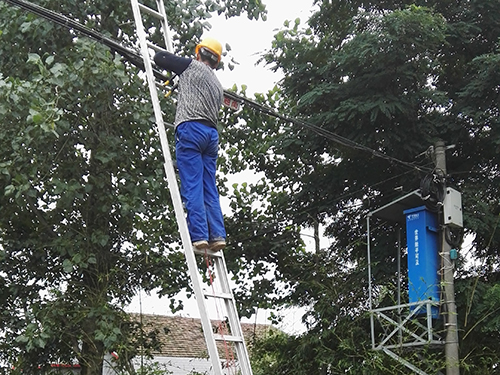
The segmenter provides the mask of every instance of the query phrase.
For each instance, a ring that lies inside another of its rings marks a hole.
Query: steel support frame
[[[409,348],[413,347],[435,345],[444,345],[444,342],[433,332],[432,315],[431,308],[440,304],[434,301],[428,300],[379,308],[374,309],[372,276],[371,263],[371,246],[370,219],[374,212],[370,212],[367,217],[367,237],[368,289],[372,350],[381,351],[419,375],[428,375],[413,364],[391,350],[394,349]],[[392,329],[378,343],[375,331],[376,322],[387,325],[392,327]],[[418,320],[417,314],[423,310],[425,307],[425,324],[421,324]],[[411,323],[418,326],[422,329],[419,334],[406,327]],[[388,312],[397,310],[398,319],[396,320],[389,317]],[[405,333],[414,339],[413,341],[404,341],[401,333]],[[393,338],[398,335],[399,342],[395,344],[389,342]],[[403,310],[408,310],[408,314],[403,317]],[[399,260],[398,262],[398,278],[400,278]],[[402,291],[398,290],[398,302],[400,302],[400,292]],[[398,249],[400,248],[400,244],[398,244]],[[400,256],[400,250],[397,255]],[[400,283],[398,283],[398,288],[400,287]]]
[[[431,308],[439,303],[429,300],[424,301],[399,305],[375,309],[371,310],[371,314],[375,316],[382,325],[391,326],[392,330],[380,339],[380,343],[376,344],[376,338],[372,337],[373,350],[381,350],[385,348],[389,349],[430,345],[440,345],[444,344],[438,336],[433,333],[432,316]],[[409,313],[401,321],[397,321],[389,316],[387,312],[395,310],[399,313],[407,309]],[[396,335],[403,332],[414,339],[414,341],[403,341],[401,335],[398,335],[398,344],[389,344]],[[420,333],[413,331],[405,326],[410,322],[421,329]],[[417,315],[425,309],[425,325],[420,323]],[[371,324],[375,324],[375,319],[373,319]],[[375,327],[372,327],[372,331],[375,332]]]

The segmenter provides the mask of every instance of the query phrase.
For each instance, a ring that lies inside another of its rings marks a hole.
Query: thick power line
[[[136,51],[129,48],[125,47],[117,41],[105,36],[98,32],[88,28],[76,21],[64,15],[23,0],[2,0],[8,3],[14,5],[31,12],[68,29],[76,31],[101,43],[107,46],[135,66],[144,71],[144,64],[141,55]],[[234,100],[269,116],[274,117],[286,122],[308,129],[329,140],[348,148],[355,149],[368,153],[375,157],[387,160],[421,172],[428,171],[428,168],[422,167],[410,162],[403,161],[345,138],[330,131],[320,126],[309,123],[282,115],[270,108],[233,92],[226,90],[223,93],[228,97]],[[160,71],[153,69],[155,77],[163,81],[167,81],[171,80]]]

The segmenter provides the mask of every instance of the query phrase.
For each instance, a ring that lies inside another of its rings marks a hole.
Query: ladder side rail
[[[172,53],[173,51],[172,39],[170,35],[170,32],[163,0],[156,0],[156,1],[158,8],[159,13],[162,15],[162,22],[161,22],[164,40],[167,51]]]
[[[220,284],[221,292],[225,295],[230,295],[232,298],[224,299],[226,306],[226,310],[228,314],[228,318],[230,323],[232,335],[237,336],[243,337],[241,326],[237,312],[237,310],[233,293],[229,283],[229,277],[228,279],[227,269],[224,257],[219,257],[221,258],[215,260],[215,264],[217,272],[217,277]]]
[[[169,146],[157,91],[156,86],[156,81],[153,74],[151,61],[147,47],[146,35],[143,26],[139,8],[135,6],[136,2],[132,0],[134,13],[136,20],[136,25],[141,47],[141,51],[143,56],[148,84],[151,97],[157,126],[164,158],[164,165],[171,194],[177,221],[180,224],[185,221],[183,208],[172,160],[169,150]],[[184,244],[184,239],[187,238],[189,244],[189,233],[181,228],[181,237]],[[187,237],[182,234],[187,234]],[[179,225],[183,227],[184,225]]]
[[[235,343],[239,365],[243,375],[252,375],[252,371],[248,351],[246,347],[245,340],[238,314],[234,296],[229,281],[226,263],[224,257],[222,256],[215,260],[215,264],[221,289],[224,294],[228,294],[233,297],[230,299],[225,299],[224,301],[231,331],[231,335],[234,337],[241,337],[240,341]]]
[[[148,84],[152,100],[156,123],[158,128],[163,153],[165,161],[164,166],[174,207],[175,215],[177,220],[186,258],[193,283],[196,299],[200,312],[202,324],[207,346],[214,370],[216,375],[223,375],[220,359],[213,335],[211,323],[206,312],[207,311],[200,281],[196,282],[194,278],[199,277],[199,273],[191,243],[176,177],[171,157],[158,95],[147,44],[147,39],[143,24],[139,6],[137,0],[132,0],[132,6],[136,24],[137,32],[141,47],[141,52],[143,56]]]
[[[216,375],[223,375],[222,365],[219,355],[211,322],[209,318],[205,299],[206,295],[202,289],[201,276],[196,261],[195,252],[192,246],[178,185],[170,153],[157,89],[151,61],[150,50],[157,51],[163,49],[148,42],[142,19],[141,10],[160,19],[165,44],[168,52],[172,52],[172,46],[164,4],[163,0],[156,0],[158,12],[141,4],[136,0],[131,0],[136,24],[137,31],[142,53],[156,121],[160,137],[161,145],[165,161],[164,166],[174,207],[175,215],[177,220],[187,262],[201,318],[205,338],[209,355],[212,361],[212,367]],[[224,301],[232,334],[226,338],[234,343],[237,353],[239,365],[243,375],[252,375],[252,372],[241,326],[238,315],[233,293],[229,284],[227,269],[222,252],[214,254],[215,264],[224,295]]]

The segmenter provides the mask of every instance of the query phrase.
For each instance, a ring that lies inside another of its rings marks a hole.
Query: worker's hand
[[[177,76],[176,74],[172,74],[171,77],[169,77],[167,81],[164,82],[164,86],[168,87],[169,85],[170,87],[169,91],[165,94],[165,98],[167,98],[177,89],[178,85],[177,83],[173,83],[175,78],[177,78]]]

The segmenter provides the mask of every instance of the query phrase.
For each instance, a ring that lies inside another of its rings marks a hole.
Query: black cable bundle
[[[433,212],[438,212],[443,205],[445,194],[445,180],[443,175],[434,171],[423,178],[421,182],[420,187],[422,199],[429,210]]]
[[[464,232],[463,228],[450,228],[450,226],[446,226],[445,229],[445,239],[448,244],[454,249],[458,249],[462,243],[464,234]]]

